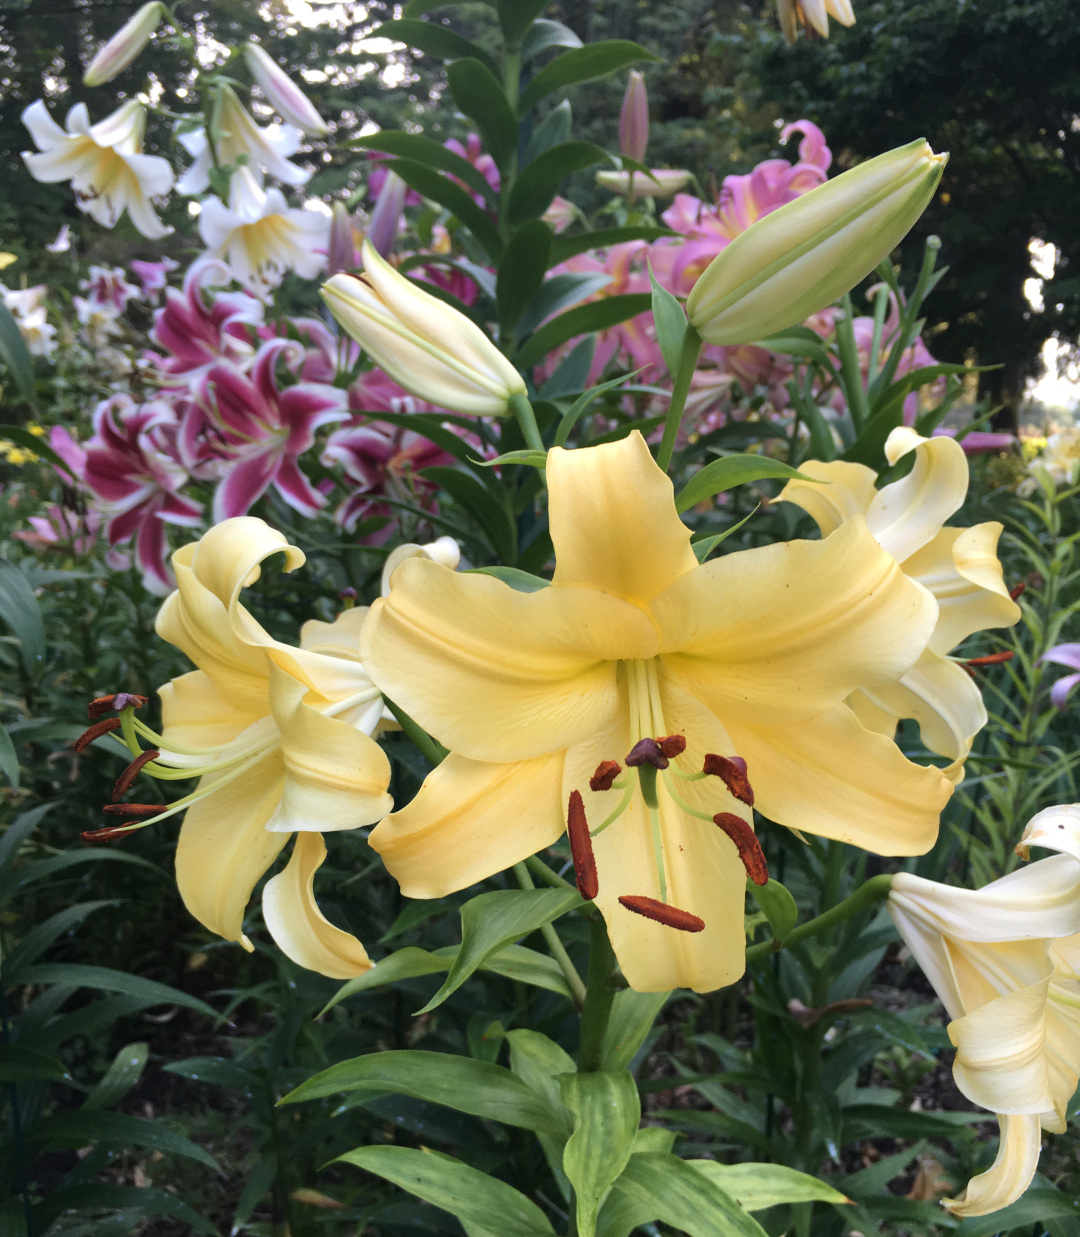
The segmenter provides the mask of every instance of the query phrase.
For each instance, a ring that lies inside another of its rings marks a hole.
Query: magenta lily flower
[[[312,447],[317,428],[347,418],[347,392],[324,384],[300,382],[283,390],[278,386],[277,365],[283,359],[295,374],[306,359],[306,349],[296,341],[276,338],[262,343],[248,375],[225,361],[212,365],[200,383],[198,399],[219,442],[219,450],[231,461],[214,495],[213,518],[215,523],[245,514],[272,485],[282,499],[301,514],[312,515],[327,502],[299,468],[298,457]]]
[[[141,287],[140,300],[157,303],[159,293],[166,288],[169,273],[179,267],[178,262],[166,256],[157,261],[150,261],[139,259],[132,260],[129,265],[132,272],[139,280]]]
[[[43,516],[29,516],[30,529],[14,531],[12,536],[40,552],[51,551],[73,554],[80,557],[89,552],[97,538],[102,522],[102,516],[95,510],[76,511],[69,507],[50,503]]]
[[[263,306],[257,299],[243,292],[210,292],[211,287],[231,282],[231,274],[223,262],[210,258],[201,258],[193,263],[185,276],[182,290],[166,288],[164,307],[156,312],[149,338],[169,355],[149,354],[165,383],[169,385],[196,384],[212,365],[221,360],[240,366],[247,365],[253,355],[252,334],[263,322]]]
[[[1043,662],[1049,662],[1069,668],[1077,672],[1057,680],[1051,688],[1051,702],[1060,711],[1065,711],[1069,695],[1080,682],[1080,643],[1063,643],[1049,649],[1039,660]]]

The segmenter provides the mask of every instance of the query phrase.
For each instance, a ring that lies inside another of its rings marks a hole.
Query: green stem
[[[590,922],[590,954],[587,981],[587,995],[582,1012],[578,1058],[578,1067],[580,1072],[595,1072],[602,1068],[605,1037],[614,995],[614,989],[611,982],[615,966],[615,958],[603,919],[598,916]]]
[[[843,312],[837,323],[837,342],[840,355],[845,397],[857,433],[864,427],[869,416],[869,402],[859,363],[857,346],[853,328],[854,312],[850,294],[845,294],[842,301]]]
[[[439,765],[449,753],[447,749],[425,731],[403,710],[387,697],[383,696],[384,702],[406,735],[434,766]]]
[[[657,459],[660,468],[666,472],[669,468],[682,418],[686,400],[703,342],[695,328],[687,322],[678,367]]]
[[[525,394],[518,393],[511,396],[507,405],[516,417],[526,443],[529,448],[546,454],[547,449],[542,439],[537,425],[533,408]]]
[[[548,923],[541,926],[541,932],[553,957],[558,964],[570,989],[575,1009],[582,1010],[586,1000],[586,989],[575,967],[552,924]],[[534,889],[535,885],[530,875],[526,862],[514,864],[514,873],[522,889]]]
[[[892,874],[882,874],[869,880],[847,898],[822,914],[798,926],[781,942],[770,940],[754,945],[746,950],[747,962],[758,961],[768,957],[779,949],[797,944],[834,927],[889,896],[893,879]]]
[[[577,888],[555,872],[542,860],[537,856],[533,855],[526,858],[525,863],[530,872],[543,882],[555,888],[566,890]]]

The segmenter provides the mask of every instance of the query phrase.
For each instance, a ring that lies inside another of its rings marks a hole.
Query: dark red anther
[[[599,890],[596,864],[582,797],[578,790],[573,790],[570,795],[568,809],[568,823],[567,830],[576,877],[577,886],[582,897],[588,900],[595,899]]]
[[[608,761],[600,762],[590,780],[590,789],[595,792],[606,791],[610,790],[614,780],[621,771],[621,766],[617,761]]]
[[[103,806],[103,812],[109,815],[124,817],[135,819],[153,817],[164,811],[167,805],[159,804],[111,803]]]
[[[677,734],[658,738],[657,743],[663,756],[670,760],[679,757],[686,749],[686,741],[684,736]]]
[[[347,600],[355,601],[358,596],[358,592],[353,586],[348,586],[339,591],[338,595],[340,600],[344,601]]]
[[[98,738],[107,733],[120,729],[121,723],[119,718],[114,717],[100,720],[94,723],[73,742],[74,751],[81,753]]]
[[[736,845],[739,857],[754,885],[763,886],[768,883],[769,877],[766,859],[757,838],[749,824],[739,816],[729,813],[718,813],[713,818],[714,822],[730,839]]]
[[[120,712],[129,707],[140,708],[148,704],[148,697],[133,693],[122,692],[97,698],[90,702],[88,709],[89,720],[93,721],[110,712]]]
[[[135,826],[128,825],[126,826],[111,826],[84,832],[80,835],[83,841],[94,843],[117,840],[129,834]]]
[[[1010,661],[1014,658],[1015,654],[1013,650],[1006,650],[1000,652],[985,656],[973,658],[966,661],[966,665],[970,667],[979,666],[986,666],[1000,664]]]
[[[117,803],[130,788],[138,774],[146,764],[160,757],[160,752],[155,749],[149,749],[140,753],[125,769],[115,783],[111,802]]]
[[[625,764],[629,767],[639,767],[647,763],[659,770],[666,769],[669,765],[669,760],[662,750],[659,743],[655,739],[646,737],[637,742],[625,759]]]
[[[647,896],[637,895],[627,895],[618,897],[619,903],[630,911],[677,930],[694,933],[703,931],[705,927],[704,921],[696,915]]]
[[[1010,600],[1016,602],[1024,594],[1027,586],[1025,582],[1022,582],[1015,586],[1009,593]]]
[[[704,758],[703,772],[720,778],[733,797],[750,806],[754,804],[754,793],[748,778],[746,761],[740,757],[728,758],[717,754],[707,753]]]

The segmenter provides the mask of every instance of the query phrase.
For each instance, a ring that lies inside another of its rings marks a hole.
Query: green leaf
[[[489,468],[508,463],[544,468],[547,461],[547,452],[525,448],[510,451],[486,461],[477,461],[478,465]]]
[[[357,993],[399,981],[448,971],[452,963],[452,958],[440,956],[418,947],[406,947],[387,956],[363,974],[346,982],[320,1012],[320,1018],[340,1002]]]
[[[651,1030],[657,1016],[671,994],[667,992],[638,993],[628,988],[616,993],[604,1038],[603,1053],[604,1069],[610,1071],[628,1068]]]
[[[23,660],[28,671],[35,673],[43,667],[45,653],[45,632],[39,604],[24,573],[14,564],[0,560],[0,617],[10,628],[21,644]]]
[[[1037,1224],[1042,1227],[1047,1220],[1071,1216],[1080,1216],[1080,1200],[1057,1189],[1029,1189],[1024,1196],[1008,1207],[984,1216],[965,1219],[953,1231],[953,1237],[991,1237],[995,1234],[1011,1232],[1019,1228]]]
[[[34,403],[35,397],[33,362],[17,323],[5,304],[0,303],[0,362],[6,366],[23,400],[28,403]]]
[[[159,1121],[117,1113],[81,1110],[74,1112],[63,1112],[36,1122],[27,1136],[29,1143],[57,1148],[76,1148],[90,1144],[121,1148],[137,1147],[180,1155],[197,1161],[216,1171],[219,1165],[208,1152],[187,1138],[173,1131]]]
[[[924,1037],[920,1028],[894,1012],[878,1008],[873,1008],[860,1011],[854,1011],[850,1016],[854,1025],[871,1029],[882,1035],[887,1042],[901,1045],[910,1051],[921,1055],[928,1060],[934,1060],[934,1052]]]
[[[454,60],[447,67],[447,78],[451,93],[458,108],[475,123],[496,163],[504,174],[517,149],[519,135],[517,119],[496,72],[476,58]]]
[[[718,545],[745,525],[761,507],[759,502],[747,515],[727,529],[719,533],[693,540],[691,546],[699,563],[703,563]]]
[[[116,906],[115,900],[99,900],[80,903],[57,912],[32,928],[0,963],[0,975],[6,987],[22,982],[18,973],[22,967],[31,963],[61,936],[81,924],[89,915],[106,906]]]
[[[459,505],[478,525],[499,557],[512,562],[517,556],[517,526],[505,504],[506,494],[503,490],[497,495],[475,476],[451,467],[435,466],[421,470],[420,475],[431,480],[454,499]]]
[[[563,100],[559,105],[552,109],[534,129],[523,158],[526,165],[530,163],[551,148],[570,141],[572,136],[572,109],[569,100]]]
[[[640,1120],[640,1102],[635,1082],[627,1070],[583,1073],[568,1073],[560,1079],[560,1096],[564,1105],[573,1114],[574,1130],[564,1149],[563,1168],[575,1191],[577,1230],[581,1237],[593,1237],[600,1203],[607,1190],[627,1166]]]
[[[502,29],[507,44],[513,46],[518,45],[530,27],[547,6],[550,0],[497,0],[497,8]]]
[[[658,62],[660,58],[634,42],[618,40],[611,40],[589,44],[580,48],[567,51],[544,67],[534,76],[522,92],[519,102],[519,114],[524,116],[541,100],[554,91],[613,74],[632,64],[644,61]]]
[[[678,235],[665,228],[652,225],[634,225],[593,231],[570,237],[555,237],[550,258],[551,265],[560,264],[579,254],[635,240],[651,241]]]
[[[652,307],[657,339],[669,374],[673,379],[677,376],[687,324],[686,315],[682,305],[674,295],[658,284],[650,262],[649,274],[652,291]]]
[[[617,295],[571,309],[546,323],[536,331],[518,352],[515,362],[519,368],[526,369],[542,360],[548,353],[577,336],[607,329],[651,309],[651,295],[643,293]]]
[[[627,1214],[634,1215],[634,1228],[658,1220],[686,1232],[691,1237],[765,1237],[764,1230],[725,1192],[685,1161],[672,1154],[649,1153],[632,1155],[623,1173],[614,1184],[612,1193],[602,1209],[598,1231],[601,1237],[614,1237],[615,1231],[606,1220],[609,1201],[624,1223]]]
[[[0,872],[9,866],[16,857],[20,848],[47,813],[56,805],[54,801],[39,806],[17,816],[6,828],[0,839]]]
[[[676,1140],[676,1132],[658,1126],[641,1127],[635,1135],[632,1154],[663,1153],[671,1152]]]
[[[393,1093],[443,1105],[479,1117],[544,1133],[558,1133],[563,1125],[562,1114],[511,1071],[495,1064],[453,1054],[414,1050],[390,1050],[347,1060],[313,1075],[278,1102],[285,1104],[305,1101],[345,1092]]]
[[[239,1198],[233,1220],[231,1232],[236,1235],[245,1228],[254,1210],[270,1190],[277,1176],[279,1164],[277,1156],[272,1150],[260,1156],[248,1174]]]
[[[871,1137],[886,1137],[909,1139],[955,1136],[963,1126],[986,1119],[983,1113],[956,1111],[922,1112],[876,1104],[857,1104],[844,1106],[845,1133],[850,1132],[852,1138]]]
[[[117,1210],[125,1207],[145,1216],[166,1215],[189,1226],[194,1232],[213,1237],[219,1237],[218,1229],[186,1203],[167,1191],[147,1186],[129,1186],[95,1183],[79,1185],[53,1191],[50,1196],[33,1207],[34,1232],[44,1232],[52,1221],[67,1211],[86,1211],[92,1209]]]
[[[508,221],[512,226],[524,219],[541,216],[551,203],[562,181],[572,174],[603,163],[613,162],[607,152],[594,143],[583,141],[567,141],[544,150],[531,160],[521,171],[511,190],[507,210]]]
[[[36,1081],[58,1081],[67,1077],[67,1070],[63,1064],[42,1052],[20,1045],[0,1043],[0,1082],[8,1083]]]
[[[585,904],[576,890],[547,889],[495,891],[481,894],[467,902],[461,909],[462,943],[457,957],[442,987],[419,1013],[426,1013],[438,1006],[481,966],[489,955],[518,940],[566,913]]]
[[[818,333],[808,328],[800,326],[793,326],[777,334],[755,341],[754,345],[775,353],[794,356],[810,360],[824,366],[831,360],[826,344]]]
[[[785,463],[759,455],[731,455],[718,458],[699,470],[690,480],[676,498],[676,509],[681,514],[707,499],[743,484],[765,479],[802,480],[815,481]]]
[[[555,275],[544,281],[517,324],[518,334],[523,336],[532,332],[546,319],[584,301],[595,293],[610,285],[612,277],[604,272],[568,272]]]
[[[723,1190],[748,1211],[762,1210],[776,1205],[820,1201],[835,1204],[845,1204],[851,1201],[841,1192],[809,1175],[785,1166],[766,1163],[745,1163],[727,1165],[708,1160],[687,1160],[688,1164]]]
[[[424,164],[405,158],[396,159],[393,170],[411,187],[423,196],[443,205],[466,226],[478,242],[496,262],[501,258],[503,244],[497,229],[492,221],[476,203],[467,191],[443,175]]]
[[[0,726],[0,771],[7,779],[13,791],[18,791],[20,777],[18,755],[12,740],[5,727]]]
[[[770,878],[765,886],[758,886],[748,879],[746,888],[753,896],[758,906],[765,915],[767,919],[777,946],[781,946],[798,921],[798,909],[794,898],[785,886],[779,882]]]
[[[549,1037],[537,1031],[523,1028],[510,1031],[505,1035],[510,1047],[511,1071],[545,1099],[556,1112],[562,1107],[559,1076],[576,1073],[576,1065],[572,1057]],[[569,1113],[562,1113],[565,1119],[563,1137],[568,1137],[573,1127]]]
[[[482,47],[458,34],[447,26],[411,19],[415,5],[409,5],[404,18],[387,22],[372,31],[368,38],[385,38],[404,43],[430,56],[447,61],[471,58],[480,62],[493,74],[497,76],[499,72],[497,64]],[[418,13],[439,6],[430,4],[417,8]]]
[[[456,176],[493,203],[497,198],[485,176],[472,164],[438,142],[418,134],[407,133],[400,130],[382,130],[376,133],[351,139],[346,144],[363,149],[372,149],[400,156]]]
[[[583,46],[582,42],[575,32],[561,22],[543,19],[534,22],[523,43],[521,52],[522,62],[526,62],[540,53],[553,47],[568,48],[579,48]]]
[[[61,984],[74,987],[86,987],[130,995],[146,1001],[148,1005],[173,1004],[190,1008],[216,1021],[221,1017],[214,1009],[198,998],[167,985],[109,968],[93,965],[45,963],[30,967],[23,973],[21,982],[25,984]]]
[[[498,565],[494,565],[486,567],[472,569],[473,573],[490,575],[508,585],[516,591],[525,592],[535,592],[550,586],[551,581],[520,569]]]
[[[84,1101],[81,1112],[109,1108],[121,1099],[138,1083],[149,1055],[148,1043],[134,1042],[120,1049],[107,1070]]]
[[[509,945],[488,957],[479,969],[558,993],[570,999],[572,995],[562,971],[554,958],[523,946]]]
[[[505,330],[513,332],[526,308],[535,297],[543,285],[553,233],[547,225],[539,220],[531,220],[519,229],[510,240],[500,261],[496,287],[496,303],[500,322]]]
[[[360,1147],[339,1157],[339,1161],[347,1162],[392,1182],[427,1202],[457,1217],[462,1223],[497,1233],[502,1237],[554,1237],[554,1231],[539,1207],[514,1188],[457,1160],[432,1152],[393,1146]]]
[[[258,1085],[258,1077],[230,1058],[216,1057],[193,1057],[181,1061],[169,1063],[163,1067],[166,1071],[202,1084],[223,1086],[235,1089],[249,1091]]]

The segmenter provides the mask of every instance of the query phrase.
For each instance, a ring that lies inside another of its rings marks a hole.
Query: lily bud
[[[465,415],[508,415],[510,398],[527,390],[521,375],[477,326],[456,310],[422,290],[399,273],[377,253],[368,239],[362,246],[363,278],[337,273],[320,289],[323,299],[345,331],[367,351],[376,364],[407,391],[422,400]]]
[[[669,197],[689,183],[691,176],[690,171],[678,169],[651,169],[648,173],[624,171],[601,171],[596,174],[596,183],[607,190],[635,198],[648,197]]]
[[[329,128],[306,96],[292,80],[259,45],[249,42],[243,48],[249,71],[270,104],[284,120],[292,124],[311,137],[322,138],[329,134]]]
[[[757,340],[801,322],[849,291],[885,259],[919,218],[937,188],[948,154],[935,154],[922,138],[872,159],[823,184],[758,220],[720,253],[700,277],[687,299],[687,317],[705,342],[732,346]]]
[[[358,256],[356,251],[352,218],[344,201],[338,200],[333,203],[327,254],[327,271],[331,276],[340,272],[352,270],[358,265]]]
[[[646,88],[642,72],[634,70],[630,74],[630,79],[625,93],[620,116],[619,133],[620,154],[638,162],[644,161],[648,143],[649,129],[648,101]]]
[[[367,237],[374,249],[383,257],[389,257],[396,242],[407,193],[407,186],[403,179],[392,171],[388,171],[373,208],[368,222]]]
[[[107,83],[134,62],[149,41],[150,37],[167,11],[163,3],[154,0],[140,8],[128,22],[101,47],[84,74],[83,85],[94,87]]]

